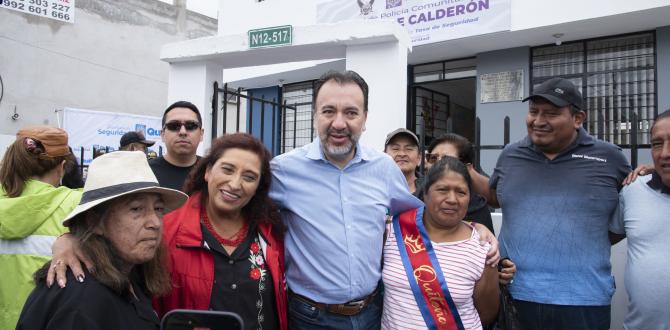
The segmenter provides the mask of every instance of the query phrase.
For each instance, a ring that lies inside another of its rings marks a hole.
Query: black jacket
[[[67,279],[67,286],[61,289],[56,283],[48,289],[44,281],[40,282],[27,299],[17,325],[17,329],[159,329],[160,323],[159,318],[152,308],[151,301],[138,285],[133,284],[133,289],[138,298],[120,296],[96,280],[92,275],[87,273],[83,283],[77,282],[72,273],[68,270]]]

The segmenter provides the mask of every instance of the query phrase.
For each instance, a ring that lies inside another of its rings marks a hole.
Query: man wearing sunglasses
[[[149,163],[161,186],[174,189],[181,190],[188,174],[199,158],[196,154],[197,148],[203,137],[202,121],[200,113],[195,105],[186,101],[178,101],[169,106],[165,111],[162,120],[162,126],[161,137],[166,147],[167,151],[163,156],[149,160]]]

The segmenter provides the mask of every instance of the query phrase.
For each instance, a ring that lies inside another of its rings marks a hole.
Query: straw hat
[[[126,195],[139,192],[146,193],[157,193],[161,195],[165,205],[166,213],[180,207],[189,197],[182,192],[177,190],[161,187],[148,164],[145,154],[140,151],[117,151],[105,154],[93,160],[89,166],[88,174],[83,191],[82,197],[79,204],[63,221],[63,226],[69,226],[71,220],[80,214],[104,202]]]

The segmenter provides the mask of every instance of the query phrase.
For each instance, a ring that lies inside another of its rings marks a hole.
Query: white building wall
[[[639,11],[670,5],[670,0],[638,0],[634,1],[624,0],[564,0],[560,1],[534,0],[512,0],[512,19],[511,30],[514,31],[554,25],[571,22],[626,13],[630,12]]]
[[[316,5],[318,1],[314,0],[277,0],[256,2],[256,0],[220,0],[218,34],[222,36],[225,35],[246,34],[248,30],[258,28],[284,25],[305,26],[316,24]]]
[[[639,0],[635,1],[623,0],[567,0],[559,1],[537,0],[511,0],[511,31],[515,31],[535,28],[632,12],[662,7],[670,5],[670,0]],[[227,35],[245,33],[251,29],[273,26],[284,25],[304,26],[316,24],[316,10],[319,0],[276,0],[257,2],[253,0],[219,0],[220,6],[219,10],[220,16],[218,31],[219,35]],[[351,0],[340,0],[344,3]]]
[[[216,34],[216,20],[159,1],[129,0],[120,2],[97,0],[77,0],[75,23],[66,23],[0,8],[0,72],[4,86],[4,96],[0,104],[0,133],[12,135],[21,127],[38,124],[58,125],[55,110],[65,107],[160,116],[167,105],[168,64],[159,59],[159,48],[166,43]],[[15,107],[20,117],[16,120],[11,120]]]
[[[381,151],[384,147],[385,137],[389,131],[401,127],[405,127],[407,74],[406,68],[407,64],[407,45],[403,43],[382,43],[365,45],[347,47],[347,61],[346,66],[348,70],[352,70],[360,74],[366,81],[370,88],[369,97],[369,109],[365,128],[366,132],[361,136],[361,143]],[[381,57],[385,60],[380,61]]]
[[[477,37],[458,39],[415,47],[414,54],[410,54],[408,62],[412,64],[430,61],[470,56],[502,48],[522,46],[534,46],[552,41],[552,34],[565,33],[564,41],[635,31],[649,27],[633,27],[634,30],[620,30],[613,21],[606,25],[600,23],[603,18],[633,12],[639,12],[655,8],[670,6],[670,0],[642,0],[633,2],[621,0],[595,0],[591,1],[571,0],[563,1],[511,0],[511,17],[510,32],[500,38],[477,41]],[[317,6],[323,0],[275,0],[258,2],[254,0],[219,0],[220,10],[220,18],[218,28],[218,35],[246,34],[251,29],[283,25],[304,26],[317,24]],[[231,82],[244,80],[256,77],[302,69],[316,66],[320,62],[310,61],[308,62],[266,66],[262,68],[245,68],[241,70],[224,70],[224,81]],[[568,23],[581,20],[582,25],[576,26]],[[344,4],[351,0],[339,0]],[[471,52],[463,52],[464,49],[471,49]],[[460,3],[466,0],[455,0]],[[432,1],[424,0],[424,4]]]

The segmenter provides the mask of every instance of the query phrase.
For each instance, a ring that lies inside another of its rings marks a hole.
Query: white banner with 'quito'
[[[162,126],[160,117],[147,116],[122,113],[116,113],[66,108],[63,110],[63,129],[67,131],[69,140],[69,144],[78,160],[80,157],[80,151],[83,146],[84,150],[84,164],[89,164],[92,159],[93,153],[93,147],[97,150],[108,148],[109,151],[118,149],[121,136],[129,131],[140,131],[144,133],[146,139],[157,143],[148,149],[158,153],[161,146],[165,153],[165,147],[161,140],[160,131]]]
[[[354,19],[393,20],[404,26],[407,30],[414,46],[508,30],[511,26],[511,0],[317,0],[317,23],[334,23]]]

